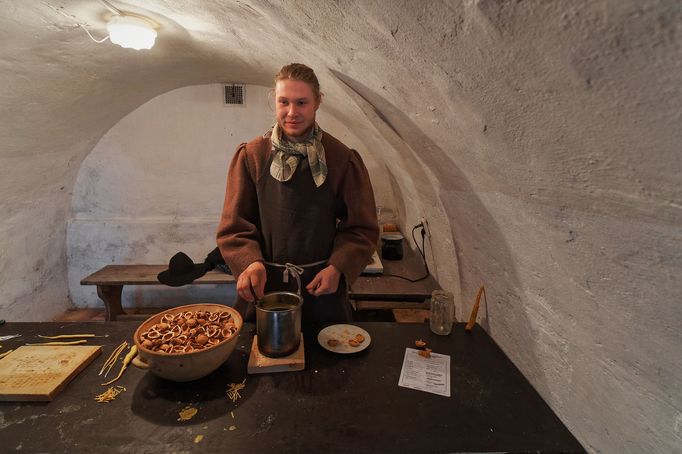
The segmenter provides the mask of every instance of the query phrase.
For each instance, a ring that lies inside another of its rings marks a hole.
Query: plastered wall
[[[269,88],[253,85],[245,86],[245,104],[241,107],[224,105],[221,83],[177,89],[154,98],[124,117],[102,137],[81,165],[73,192],[73,218],[68,221],[67,247],[69,292],[73,303],[79,307],[102,307],[94,287],[80,286],[81,279],[107,264],[166,264],[176,252],[183,251],[199,264],[215,246],[215,233],[223,202],[227,168],[239,144],[264,133],[274,122],[273,99]],[[124,288],[123,307],[163,306],[201,300],[231,304],[234,296],[234,286],[197,286],[182,288],[132,286]],[[365,155],[379,204],[390,210],[393,206],[392,193],[385,173],[359,139],[344,125],[322,107],[317,122],[327,131]]]

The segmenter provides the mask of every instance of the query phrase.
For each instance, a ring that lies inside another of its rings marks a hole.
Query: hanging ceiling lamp
[[[110,41],[125,48],[130,48],[138,50],[143,49],[151,49],[154,45],[157,34],[152,22],[140,16],[125,15],[121,14],[112,17],[107,26]]]
[[[113,43],[117,44],[124,48],[131,48],[137,50],[146,49],[150,49],[154,46],[157,34],[156,28],[160,25],[145,16],[133,13],[124,13],[106,0],[100,0],[100,2],[115,14],[109,20],[106,27],[110,35],[98,40],[93,37],[89,30],[81,23],[77,21],[77,25],[81,27],[93,41],[99,44],[108,39]],[[57,11],[66,16],[71,17],[58,10]]]
[[[125,48],[130,48],[138,50],[145,49],[151,49],[154,45],[157,34],[156,29],[156,24],[150,19],[138,14],[124,13],[106,0],[99,0],[104,6],[114,13],[114,16],[108,21],[107,26],[110,41]]]

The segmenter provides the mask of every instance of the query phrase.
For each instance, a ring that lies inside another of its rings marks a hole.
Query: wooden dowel
[[[472,311],[468,322],[465,327],[466,332],[471,332],[476,322],[478,312],[480,305],[480,299],[483,294],[487,307],[487,298],[484,286],[481,286],[477,294],[476,300],[474,306],[472,307]]]

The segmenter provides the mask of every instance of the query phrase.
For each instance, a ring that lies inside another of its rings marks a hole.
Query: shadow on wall
[[[384,165],[387,174],[389,178],[389,183],[394,196],[395,202],[395,212],[399,215],[405,216],[406,211],[406,204],[403,195],[400,183],[398,181],[394,173],[393,173],[388,165]],[[406,219],[399,219],[399,222],[406,222]]]
[[[419,193],[416,198],[424,204],[437,205],[431,200],[437,198],[445,211],[450,224],[450,231],[459,261],[459,274],[463,301],[468,301],[464,314],[468,314],[478,287],[484,283],[491,302],[479,312],[480,323],[493,337],[506,337],[519,347],[516,357],[521,356],[530,367],[523,370],[532,370],[539,376],[542,371],[532,365],[536,357],[531,348],[534,344],[531,327],[522,304],[522,289],[511,254],[501,231],[466,177],[449,156],[399,109],[384,98],[358,81],[336,71],[330,70],[347,88],[350,95],[372,123],[394,147],[397,153],[396,164],[404,169],[410,169],[408,173]],[[428,168],[440,186],[434,189],[420,163]],[[399,188],[405,186],[395,183],[396,200],[404,200]],[[448,267],[447,263],[440,263],[438,267]],[[388,137],[387,131],[394,133],[394,137]],[[491,324],[496,318],[502,322]],[[545,377],[537,376],[541,383]]]

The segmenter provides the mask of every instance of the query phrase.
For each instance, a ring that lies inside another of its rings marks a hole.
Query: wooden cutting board
[[[249,358],[247,370],[249,374],[268,373],[295,371],[299,371],[305,369],[305,361],[303,335],[301,335],[301,340],[298,348],[295,352],[288,356],[276,358],[271,358],[264,355],[258,350],[257,335],[253,338],[251,353]]]
[[[51,401],[57,393],[61,391],[70,380],[74,377],[100,354],[102,350],[102,346],[21,346],[0,361],[0,401]]]

